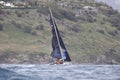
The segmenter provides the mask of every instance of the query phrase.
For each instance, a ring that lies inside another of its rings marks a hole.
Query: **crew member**
[[[56,62],[56,64],[63,64],[63,60],[61,59],[57,59]]]

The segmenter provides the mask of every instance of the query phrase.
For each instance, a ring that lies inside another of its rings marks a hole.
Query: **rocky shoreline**
[[[1,54],[0,54],[0,64],[46,64],[51,63],[49,62],[53,59],[52,58],[50,55],[46,54],[13,54],[15,55],[11,54],[8,55],[10,56],[5,56],[9,54]],[[101,56],[95,59],[91,59],[93,58],[86,60],[80,60],[82,61],[77,60],[74,58],[72,59],[72,63],[75,64],[91,64],[100,65],[98,64],[107,65],[105,64],[114,65],[112,64],[119,65],[120,63],[120,62],[119,62],[113,58],[110,58],[110,56],[102,55]]]

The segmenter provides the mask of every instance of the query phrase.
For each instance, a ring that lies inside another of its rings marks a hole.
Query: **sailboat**
[[[50,23],[52,35],[52,49],[53,49],[51,53],[52,58],[56,59],[54,63],[55,64],[64,64],[72,61],[71,60],[71,59],[66,48],[62,39],[60,35],[59,31],[57,27],[57,25],[53,16],[51,9],[49,7],[50,15]]]

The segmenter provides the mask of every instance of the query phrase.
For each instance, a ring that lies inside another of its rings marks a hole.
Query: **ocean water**
[[[29,64],[0,64],[0,80],[120,80],[120,65],[50,65],[46,64],[42,65],[38,64],[33,65]]]

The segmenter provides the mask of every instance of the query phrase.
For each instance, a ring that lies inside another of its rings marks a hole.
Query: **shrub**
[[[29,0],[28,4],[33,7],[37,7],[38,6],[37,1],[35,1]]]
[[[4,15],[5,14],[4,10],[0,10],[0,15]]]
[[[120,30],[120,22],[119,24],[120,20],[120,17],[118,16],[112,16],[108,18],[107,21],[111,23],[111,25],[115,27],[119,30]]]
[[[105,34],[104,30],[102,30],[99,29],[96,31],[102,34]]]
[[[64,18],[64,14],[63,16],[59,10],[54,10],[53,12],[53,16],[58,19],[63,19]]]
[[[72,21],[77,21],[77,18],[75,17],[75,13],[73,13],[73,12],[61,9],[55,9],[53,12],[54,17],[58,19],[62,19],[65,18]]]
[[[21,24],[16,22],[17,21],[11,21],[11,24],[15,25],[16,28],[22,29],[22,25]]]
[[[77,21],[76,17],[75,19],[75,14],[69,11],[65,11],[61,12],[62,16],[63,14],[65,18],[73,21]]]
[[[37,32],[35,31],[31,31],[31,34],[37,36]]]
[[[22,17],[22,13],[18,12],[20,11],[15,11],[15,12],[17,16],[18,17]]]
[[[75,32],[79,32],[80,31],[78,27],[80,26],[78,24],[74,24],[71,29],[71,30]]]
[[[1,15],[0,17],[0,20],[3,21],[4,21],[4,19]]]
[[[26,14],[29,14],[29,11],[25,11]]]
[[[10,11],[6,11],[6,14],[9,15],[11,14]]]
[[[116,36],[118,33],[118,31],[116,30],[112,31],[107,32],[112,36]]]
[[[85,11],[85,15],[83,16],[86,16],[86,20],[91,23],[96,22],[97,21],[95,17],[96,17],[97,14],[95,12],[89,11]]]
[[[91,16],[87,16],[87,21],[91,23],[95,22],[96,20]]]
[[[36,12],[41,13],[47,15],[48,15],[49,11],[48,12],[48,8],[44,7],[41,7],[37,8]]]
[[[5,61],[7,61],[9,59],[15,58],[16,54],[15,56],[16,52],[9,50],[5,50],[5,52],[4,50],[0,56],[0,62]]]
[[[0,31],[2,31],[4,27],[3,28],[3,24],[0,24]]]
[[[22,14],[21,13],[17,13],[17,17],[22,17]]]
[[[44,26],[45,25],[41,24],[35,27],[37,28],[34,29],[39,30],[44,30]]]
[[[27,26],[25,26],[23,30],[25,31],[23,32],[30,33],[31,33],[32,30],[31,27]]]

